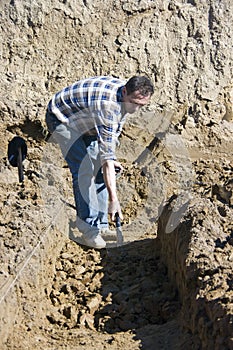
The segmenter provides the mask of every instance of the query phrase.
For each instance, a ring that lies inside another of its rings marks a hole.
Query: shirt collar
[[[124,86],[122,86],[118,88],[117,93],[117,102],[123,102],[123,97],[122,90]]]

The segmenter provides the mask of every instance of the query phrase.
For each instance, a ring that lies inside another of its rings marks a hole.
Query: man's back
[[[58,119],[64,122],[66,119],[71,117],[73,120],[85,115],[90,117],[90,113],[94,113],[97,111],[101,110],[102,106],[106,105],[108,102],[115,105],[120,102],[118,95],[118,91],[120,87],[124,86],[125,81],[116,78],[105,76],[98,77],[93,77],[85,79],[78,81],[71,85],[63,89],[54,95],[50,103],[49,107],[52,113],[56,115]]]

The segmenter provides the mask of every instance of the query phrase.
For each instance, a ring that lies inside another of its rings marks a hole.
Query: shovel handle
[[[21,182],[22,183],[24,179],[23,169],[22,160],[22,151],[21,147],[18,147],[18,155],[17,160],[18,172],[19,182]]]
[[[115,215],[116,227],[121,227],[121,220],[120,219],[118,211]]]

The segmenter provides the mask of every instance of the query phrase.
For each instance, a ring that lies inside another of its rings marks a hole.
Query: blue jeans
[[[100,160],[98,143],[96,135],[92,136],[79,135],[77,131],[62,123],[51,113],[47,112],[46,117],[46,122],[49,130],[52,134],[53,138],[59,143],[62,153],[68,165],[72,175],[73,189],[76,207],[77,217],[77,226],[80,232],[82,232],[87,239],[99,233],[100,229],[108,227],[108,193],[104,181]]]

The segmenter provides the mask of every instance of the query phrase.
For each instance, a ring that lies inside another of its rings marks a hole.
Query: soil
[[[187,306],[192,309],[195,298],[192,294],[196,287],[181,289],[183,277],[178,277],[185,265],[174,267],[173,252],[178,252],[169,246],[168,235],[163,236],[165,229],[157,226],[157,217],[164,224],[163,214],[158,208],[164,200],[163,196],[164,192],[155,187],[156,202],[150,192],[154,179],[147,175],[156,153],[156,162],[160,160],[162,151],[163,164],[162,168],[167,193],[175,193],[180,184],[182,176],[178,177],[178,182],[171,186],[174,176],[170,153],[165,148],[162,139],[150,148],[149,157],[144,157],[144,162],[131,162],[124,158],[120,158],[125,168],[123,175],[118,180],[118,187],[125,217],[122,223],[125,241],[123,246],[117,247],[115,242],[108,242],[107,249],[98,251],[80,244],[78,231],[75,227],[75,215],[69,170],[61,157],[57,146],[41,138],[36,140],[31,137],[29,141],[29,153],[24,165],[25,179],[23,184],[17,183],[17,170],[11,168],[5,157],[1,161],[2,176],[1,207],[3,215],[1,226],[1,264],[2,306],[9,318],[3,317],[2,321],[8,331],[5,338],[4,349],[125,349],[199,349],[201,345],[198,335],[187,322]],[[210,263],[208,268],[208,256],[198,254],[198,262],[207,271],[197,275],[199,281],[203,276],[203,281],[199,288],[203,295],[209,295],[209,301],[221,296],[230,313],[230,305],[232,298],[232,208],[232,185],[229,175],[233,172],[231,159],[221,158],[218,151],[214,160],[209,160],[208,154],[200,159],[199,154],[205,152],[200,148],[193,151],[191,162],[195,180],[192,184],[192,204],[184,215],[178,217],[180,233],[184,224],[187,237],[208,228],[204,220],[212,220],[212,228],[218,231],[211,233],[214,244],[214,255],[222,269],[212,274],[213,289],[210,288],[208,276],[216,264]],[[125,132],[119,154],[128,153],[128,159],[133,158],[132,153],[126,150],[136,131],[132,128],[130,136]],[[195,245],[189,245],[196,255],[199,249],[197,237]],[[190,216],[196,216],[198,222],[190,227]],[[176,278],[170,275],[177,267]],[[200,194],[205,205],[200,205]],[[180,259],[185,255],[181,248]],[[212,217],[217,209],[218,217]],[[110,228],[115,232],[115,227],[113,223]],[[210,236],[208,246],[212,246]],[[192,299],[184,303],[188,296]],[[211,149],[212,156],[215,150]],[[13,332],[9,330],[13,326]]]

